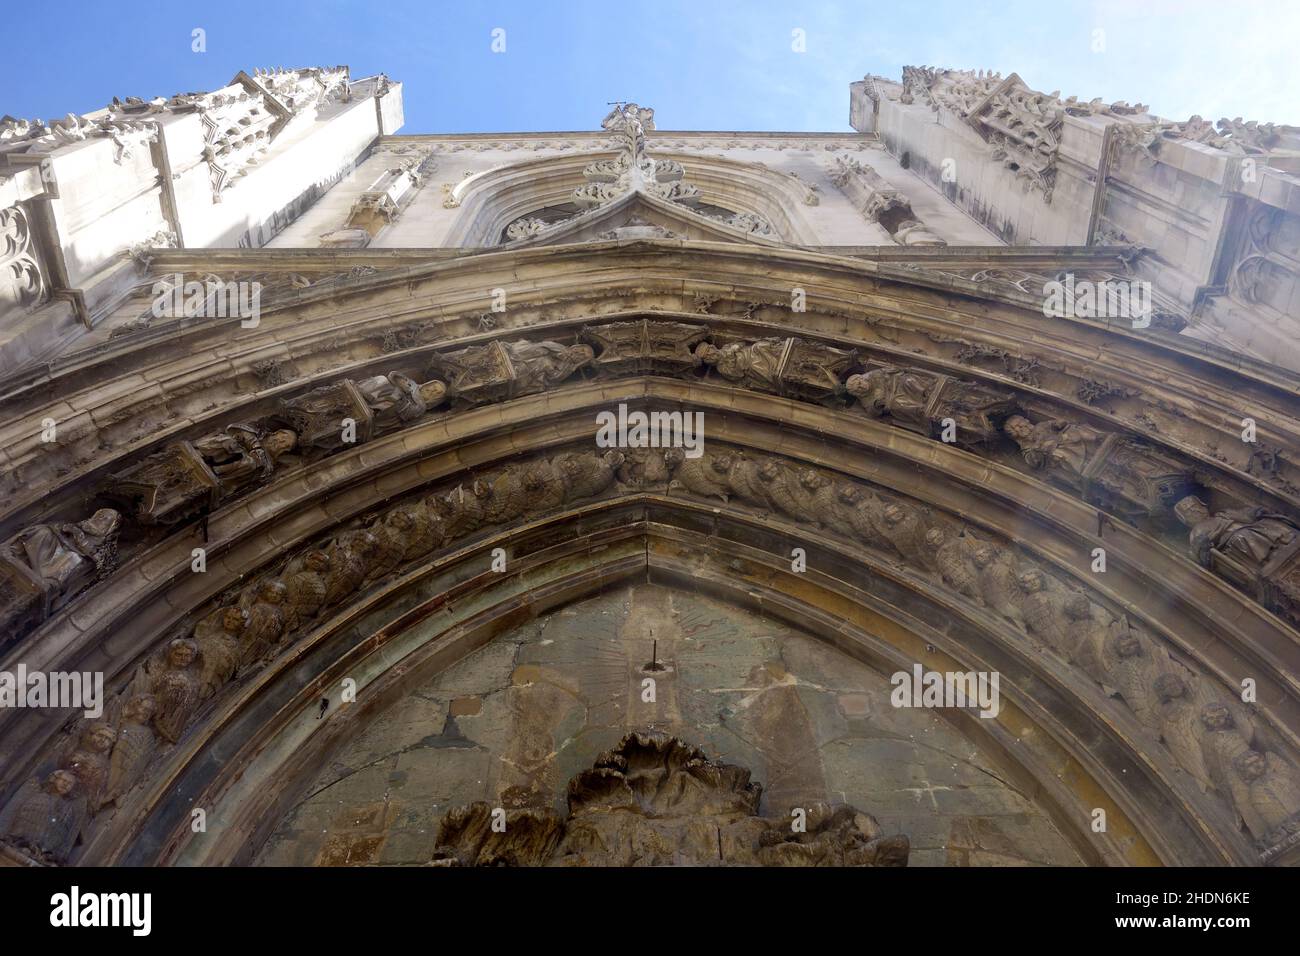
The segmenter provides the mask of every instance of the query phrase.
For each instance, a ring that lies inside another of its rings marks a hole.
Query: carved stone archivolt
[[[438,409],[504,401],[544,391],[581,376],[646,374],[714,378],[730,385],[848,410],[1012,464],[1065,489],[1129,522],[1172,518],[1174,505],[1200,488],[1194,463],[1133,436],[1086,421],[1043,416],[1040,402],[1026,402],[1016,391],[917,366],[899,366],[803,337],[747,339],[716,333],[703,325],[645,319],[588,325],[577,344],[519,339],[435,353],[416,379],[396,370],[361,380],[344,379],[283,400],[276,414],[189,441],[176,441],[115,474],[100,490],[106,500],[146,525],[175,525],[205,513],[272,476],[280,459],[288,453],[333,453],[414,422]],[[1293,622],[1300,623],[1296,608],[1294,571],[1280,563],[1248,575],[1221,561],[1205,565]],[[45,617],[24,618],[20,634]]]
[[[1187,664],[1125,615],[966,521],[827,469],[711,443],[699,458],[686,458],[681,449],[596,452],[578,450],[527,460],[390,507],[365,523],[338,531],[329,540],[304,547],[275,569],[243,583],[151,655],[108,706],[114,739],[130,741],[121,760],[137,768],[147,755],[180,741],[210,699],[279,654],[321,615],[394,577],[403,568],[484,529],[514,526],[579,502],[614,494],[659,491],[756,511],[845,539],[975,608],[998,616],[1013,633],[1095,682],[1100,697],[1115,697],[1198,785],[1239,816],[1263,853],[1271,852],[1296,829],[1300,807],[1293,763],[1257,711]],[[58,757],[27,786],[24,798],[45,808],[67,781],[49,778],[65,758]],[[67,840],[61,825],[35,844],[40,852],[56,859]],[[101,722],[87,721],[70,729],[71,740],[84,741]],[[96,816],[103,785],[96,781],[85,819]],[[1216,780],[1209,767],[1224,768],[1223,750],[1232,750],[1231,772]],[[11,842],[31,847],[32,835],[18,832]],[[145,725],[152,728],[154,743],[141,739]],[[14,818],[29,821],[32,813],[19,808]],[[112,769],[116,744],[103,755]]]
[[[815,804],[791,815],[768,817],[759,815],[762,788],[743,767],[715,761],[678,738],[649,731],[631,733],[568,783],[566,816],[551,808],[498,810],[482,802],[449,810],[440,824],[433,864],[443,866],[906,866],[911,845],[905,835],[887,835],[873,817],[852,807]]]

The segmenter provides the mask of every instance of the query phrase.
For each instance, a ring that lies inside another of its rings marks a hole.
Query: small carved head
[[[245,611],[237,605],[232,605],[224,609],[222,616],[222,629],[229,634],[241,634],[247,624],[247,616]]]
[[[1227,730],[1234,726],[1234,721],[1230,710],[1222,703],[1216,701],[1208,704],[1201,710],[1200,719],[1203,726],[1210,731]]]
[[[82,529],[92,536],[100,538],[107,538],[115,534],[121,525],[122,517],[118,511],[110,508],[96,510],[93,515],[80,523]]]
[[[976,548],[972,555],[973,560],[978,567],[984,568],[993,563],[996,558],[996,552],[991,546],[984,545]]]
[[[890,504],[884,510],[882,515],[886,523],[892,527],[901,524],[907,517],[907,513],[899,504]]]
[[[1033,433],[1033,424],[1026,418],[1019,415],[1013,415],[1006,420],[1003,427],[1005,432],[1019,443],[1023,444],[1031,438]]]
[[[329,556],[326,552],[319,550],[313,550],[306,555],[304,559],[304,565],[307,570],[318,573],[322,573],[327,572],[330,568],[331,562]]]
[[[1153,684],[1153,688],[1161,701],[1170,701],[1185,695],[1188,689],[1182,678],[1175,674],[1165,673],[1158,676]]]
[[[294,449],[297,444],[297,436],[295,432],[289,429],[279,429],[268,434],[262,441],[263,447],[274,459]]]
[[[92,752],[107,754],[112,748],[117,738],[117,732],[113,727],[102,721],[96,721],[87,726],[82,735],[81,744]]]
[[[685,461],[685,453],[683,449],[679,448],[669,448],[663,454],[663,459],[670,469],[674,469]]]
[[[58,769],[49,774],[44,783],[43,788],[48,792],[57,796],[66,797],[74,791],[78,782],[76,776],[70,771],[63,769]]]
[[[198,654],[198,647],[193,641],[183,638],[178,638],[169,643],[167,653],[167,661],[173,668],[182,669],[187,667],[194,662]]]
[[[432,380],[419,386],[419,396],[429,407],[437,406],[446,397],[447,387],[442,381]]]
[[[694,354],[704,365],[716,365],[721,356],[721,350],[716,346],[707,342],[702,342],[694,349]]]
[[[262,603],[276,605],[282,604],[287,594],[287,589],[283,583],[275,579],[270,579],[261,583],[257,591],[257,602]]]
[[[622,467],[627,459],[626,455],[621,451],[611,450],[604,453],[601,459],[605,466],[610,469],[616,469]]]
[[[713,471],[719,474],[727,474],[732,467],[734,460],[734,456],[729,453],[722,453],[715,455],[712,459],[711,466]]]
[[[861,490],[858,486],[850,484],[841,484],[837,491],[837,495],[840,501],[850,505],[855,505],[861,500],[862,494]]]
[[[812,469],[804,469],[800,474],[800,483],[802,487],[809,491],[816,491],[829,482],[827,479],[816,471]]]
[[[926,533],[924,539],[927,546],[936,551],[943,545],[946,539],[945,531],[939,528],[931,528]]]
[[[1114,645],[1115,651],[1120,658],[1138,657],[1142,651],[1142,645],[1136,634],[1130,630],[1126,630],[1115,639]]]
[[[1018,581],[1021,590],[1028,594],[1038,593],[1044,589],[1046,582],[1045,576],[1041,570],[1036,569],[1032,569],[1023,573],[1019,576]]]
[[[570,362],[574,365],[575,368],[585,366],[593,360],[595,355],[594,349],[590,345],[584,344],[576,344],[567,348],[566,353]]]

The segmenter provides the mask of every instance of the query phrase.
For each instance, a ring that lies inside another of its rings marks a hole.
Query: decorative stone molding
[[[0,317],[33,309],[45,301],[48,292],[45,274],[38,257],[28,213],[20,203],[0,210]]]
[[[1062,100],[1057,92],[1045,94],[1032,90],[1014,73],[1003,79],[999,73],[949,70],[927,67],[904,67],[902,104],[921,103],[937,111],[946,110],[961,119],[989,145],[990,156],[1025,181],[1026,187],[1041,191],[1045,203],[1051,203],[1062,124],[1066,115],[1102,115],[1129,116],[1146,112],[1145,104],[1131,105],[1121,101],[1107,105],[1096,99],[1083,104],[1074,97]]]

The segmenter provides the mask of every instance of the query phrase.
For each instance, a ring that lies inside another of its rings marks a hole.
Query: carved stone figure
[[[707,450],[700,457],[692,459],[683,457],[675,467],[668,490],[683,490],[703,498],[719,497],[725,504],[730,498],[731,488],[727,478],[735,456],[726,452],[711,452]]]
[[[1189,469],[1182,463],[1139,442],[1117,435],[1104,433],[1089,425],[1053,418],[1036,424],[1019,415],[1013,415],[1004,423],[1003,430],[1020,445],[1023,458],[1034,469],[1043,471],[1054,481],[1127,516],[1148,515],[1166,510],[1186,494],[1193,484]]]
[[[789,340],[773,338],[749,342],[734,342],[720,347],[704,341],[696,346],[694,353],[701,364],[714,367],[723,378],[753,388],[777,393],[781,393],[781,370]]]
[[[885,506],[873,492],[853,484],[846,483],[839,486],[838,493],[845,517],[854,535],[861,543],[873,546],[884,543],[885,539],[880,529],[883,525],[883,511]]]
[[[448,397],[470,402],[492,401],[540,392],[560,384],[593,360],[595,351],[587,344],[565,346],[552,341],[535,342],[521,340],[511,343],[497,342],[437,355],[431,360],[430,371],[446,382],[446,393]]]
[[[595,352],[590,346],[583,344],[564,346],[554,342],[540,342],[519,341],[508,343],[505,347],[514,371],[514,396],[537,393],[560,384],[593,360]]]
[[[151,691],[157,702],[154,725],[161,737],[169,743],[175,744],[201,702],[201,681],[198,664],[199,650],[196,642],[186,639],[175,639],[168,645],[162,664],[151,685]]]
[[[804,831],[793,833],[788,816],[765,818],[757,815],[762,789],[742,767],[711,761],[698,750],[664,734],[639,732],[626,735],[616,748],[599,756],[591,769],[579,773],[567,786],[568,814],[564,819],[551,808],[507,810],[504,831],[493,830],[491,806],[483,802],[450,811],[441,822],[433,862],[440,865],[597,866],[665,865],[830,866],[905,866],[911,848],[907,836],[886,836],[875,819],[850,807],[809,806]]]
[[[669,449],[661,451],[656,449],[631,449],[626,453],[624,462],[619,471],[618,480],[626,484],[640,488],[663,488],[671,478],[673,469],[682,455],[681,449]]]
[[[442,402],[447,394],[444,382],[434,380],[419,385],[401,373],[391,372],[385,375],[376,376],[359,381],[356,386],[372,412],[374,433],[381,433],[419,418]]]
[[[933,554],[925,545],[926,521],[918,508],[903,502],[896,502],[887,505],[881,513],[879,531],[895,550],[917,569],[937,572],[938,568],[934,561]]]
[[[124,704],[117,732],[117,739],[110,758],[107,782],[102,801],[102,805],[114,802],[136,783],[156,748],[157,738],[151,725],[158,708],[157,699],[151,694],[136,694],[129,697]]]
[[[328,547],[329,569],[325,576],[325,589],[324,606],[331,607],[346,600],[367,578],[370,564],[379,545],[374,536],[364,529],[340,534]]]
[[[440,522],[430,515],[428,508],[421,505],[402,505],[388,512],[383,518],[383,522],[391,527],[397,538],[405,544],[401,558],[403,562],[410,561],[427,554],[442,543],[443,536]]]
[[[109,757],[118,736],[114,728],[104,721],[91,721],[83,729],[78,746],[72,751],[63,763],[64,768],[72,772],[78,778],[80,792],[84,794],[89,815],[93,815],[98,811],[109,774]]]
[[[38,784],[31,780],[14,798],[12,815],[4,823],[5,843],[31,853],[43,861],[59,864],[66,862],[87,822],[86,803],[75,774],[65,769],[57,769]]]
[[[1212,514],[1200,498],[1189,495],[1178,501],[1174,510],[1180,521],[1189,528],[1189,541],[1192,553],[1197,562],[1221,575],[1239,587],[1252,592],[1259,590],[1262,576],[1271,559],[1300,540],[1300,531],[1283,515],[1271,513],[1260,507],[1232,509]]]
[[[77,523],[40,524],[24,529],[0,545],[0,633],[17,636],[42,622],[109,567],[113,561],[121,517],[114,509],[100,509],[89,518]]]
[[[1024,595],[1021,606],[1028,629],[1063,655],[1068,654],[1070,649],[1069,622],[1065,609],[1068,599],[1065,595],[1048,590],[1047,576],[1039,569],[1030,569],[1019,576],[1018,583]]]
[[[971,539],[963,535],[949,535],[943,528],[933,527],[925,532],[924,544],[932,554],[931,562],[946,583],[955,590],[983,606],[985,602],[980,590],[978,572],[972,554],[974,545]]]
[[[347,379],[314,389],[304,394],[281,402],[279,417],[288,423],[297,434],[303,447],[330,451],[367,441],[377,435],[415,420],[443,402],[449,389],[437,379],[419,384],[396,371],[358,381]]]
[[[873,418],[888,416],[906,426],[925,434],[930,433],[929,407],[932,395],[939,383],[939,376],[919,370],[885,366],[860,374],[850,375],[845,382],[845,390],[856,400],[863,411]]]
[[[1245,783],[1247,803],[1240,808],[1247,827],[1259,842],[1266,845],[1279,843],[1300,831],[1300,777],[1292,767],[1275,754],[1249,750],[1234,759],[1233,766],[1238,778]]]
[[[1233,770],[1234,761],[1251,748],[1249,739],[1235,723],[1230,709],[1219,701],[1212,701],[1202,707],[1199,716],[1201,727],[1201,753],[1208,776],[1213,785],[1236,806],[1241,803],[1240,779]]]
[[[246,606],[247,624],[243,631],[238,665],[240,669],[249,667],[268,656],[286,631],[288,614],[285,607],[288,593],[287,587],[280,580],[271,578],[261,582],[251,589],[248,595],[251,599]]]
[[[436,495],[426,500],[440,520],[448,539],[455,539],[480,527],[486,519],[488,501],[491,494],[491,485],[480,479],[471,482],[468,490],[463,484],[444,495]]]
[[[1022,627],[1025,623],[1020,604],[1022,594],[1015,571],[1009,557],[1003,555],[992,545],[984,544],[976,547],[971,556],[977,569],[979,583],[986,605],[1004,617]]]
[[[1155,687],[1157,678],[1171,669],[1167,654],[1131,627],[1117,627],[1107,635],[1101,651],[1102,687],[1107,694],[1120,696],[1143,724],[1157,732],[1161,726],[1160,702]]]
[[[215,609],[196,624],[194,631],[194,642],[199,650],[201,666],[198,691],[203,699],[212,696],[234,676],[238,667],[243,633],[248,623],[248,616],[244,609],[236,605]]]
[[[1020,445],[1023,458],[1033,469],[1045,471],[1049,476],[1081,492],[1086,485],[1088,470],[1106,437],[1103,433],[1088,425],[1057,419],[1051,419],[1036,424],[1019,415],[1013,415],[1004,423],[1004,431]]]
[[[623,452],[609,451],[602,454],[586,453],[563,454],[557,457],[555,466],[564,486],[564,501],[573,501],[594,497],[608,489],[627,461]],[[662,462],[662,455],[649,456]]]
[[[1159,708],[1162,736],[1166,744],[1184,770],[1195,779],[1203,791],[1211,787],[1210,775],[1204,759],[1201,740],[1204,729],[1201,718],[1202,710],[1209,702],[1180,675],[1172,672],[1164,672],[1157,677],[1153,686],[1160,703]]]
[[[286,632],[293,630],[315,616],[325,602],[327,587],[327,577],[330,572],[331,559],[324,551],[313,550],[290,562],[281,578],[286,590]]]
[[[253,485],[270,477],[279,458],[296,447],[297,436],[289,429],[276,430],[262,437],[254,426],[234,425],[219,433],[204,436],[191,442],[177,441],[148,456],[138,464],[111,477],[103,493],[110,498],[123,502],[140,522],[152,525],[171,525],[188,519]]]

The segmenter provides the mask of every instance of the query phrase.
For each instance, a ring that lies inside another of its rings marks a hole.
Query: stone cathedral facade
[[[119,101],[85,117],[0,123],[0,860],[11,865],[1295,865],[1300,855],[1300,129],[1238,120],[1167,122],[1139,104],[1089,102],[1031,90],[1019,77],[920,67],[850,85],[850,133],[668,132],[645,105],[593,102],[589,131],[402,136],[402,84],[334,68],[243,72],[218,91]]]

